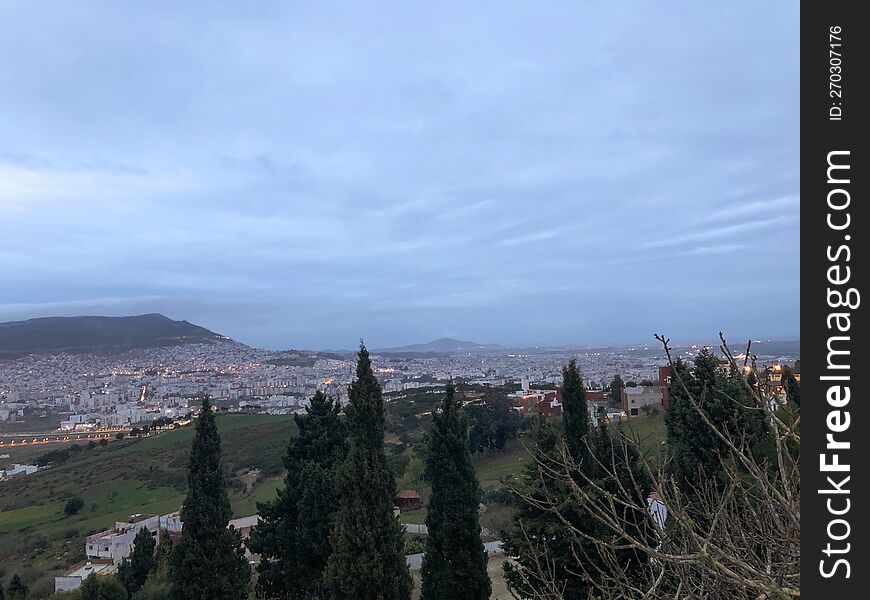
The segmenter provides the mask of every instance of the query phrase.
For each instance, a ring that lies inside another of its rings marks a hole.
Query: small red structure
[[[423,504],[419,493],[413,490],[401,490],[393,501],[396,507],[403,511],[408,510],[413,510],[421,508]]]
[[[562,405],[560,401],[554,397],[553,399],[549,400],[545,399],[538,402],[536,406],[536,409],[539,414],[549,417],[554,416],[562,416]]]

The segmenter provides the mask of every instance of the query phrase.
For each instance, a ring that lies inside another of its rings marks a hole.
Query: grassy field
[[[180,509],[186,493],[186,468],[193,428],[185,428],[142,439],[111,440],[107,446],[84,449],[68,462],[0,485],[0,582],[17,572],[31,588],[31,598],[46,597],[53,587],[53,576],[84,559],[84,538],[136,513],[164,514]],[[291,418],[262,415],[220,415],[216,421],[222,436],[223,461],[231,480],[230,495],[235,517],[255,514],[257,502],[272,499],[281,484],[282,459],[289,438],[295,430]],[[514,482],[530,459],[521,440],[511,440],[503,452],[474,456],[474,466],[485,495]],[[643,451],[656,461],[664,455],[666,433],[662,414],[638,417],[620,427],[627,436],[638,441]],[[497,502],[486,502],[486,509],[481,514],[481,525],[491,531],[494,539],[510,521],[514,508]],[[398,402],[390,409],[407,426],[424,424],[417,410],[430,408],[430,397],[401,406]],[[13,462],[25,462],[46,451],[65,446],[61,445],[7,449]],[[393,445],[401,435],[405,456],[413,456],[420,430],[411,432],[404,428],[402,434],[391,433]],[[490,560],[494,586],[493,598],[508,598],[501,579],[501,559]],[[64,505],[70,497],[79,496],[86,502],[80,513],[69,518],[63,511]],[[237,475],[256,468],[263,475],[252,489],[247,489]],[[424,523],[425,509],[402,513],[401,518],[404,523]],[[422,493],[425,500],[429,493],[424,484]]]
[[[138,440],[114,440],[107,446],[84,450],[68,463],[0,484],[0,572],[7,574],[18,573],[31,587],[33,597],[38,597],[49,587],[55,574],[83,558],[84,538],[88,535],[111,527],[116,520],[124,520],[134,513],[164,514],[180,509],[186,493],[186,466],[193,429],[185,428]],[[281,459],[294,426],[290,418],[261,415],[224,415],[216,420],[221,433],[224,464],[231,475],[250,468],[258,468],[267,476],[249,493],[232,477],[231,499],[235,517],[256,513],[256,501],[273,497],[280,482]],[[79,514],[69,518],[63,511],[66,500],[79,495],[86,504]],[[53,445],[40,447],[40,453],[59,446]]]

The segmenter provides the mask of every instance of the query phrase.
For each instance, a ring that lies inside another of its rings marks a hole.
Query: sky
[[[363,337],[372,348],[408,344],[445,336],[510,346],[650,342],[655,331],[679,340],[715,339],[720,330],[735,338],[795,339],[799,338],[799,12],[795,2],[329,2],[0,2],[0,321],[78,314],[124,315],[157,312],[196,323],[251,345],[270,348],[351,348]]]

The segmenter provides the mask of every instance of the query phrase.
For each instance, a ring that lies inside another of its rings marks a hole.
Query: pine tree
[[[669,391],[670,403],[665,419],[668,433],[668,445],[671,452],[670,473],[684,494],[695,495],[708,485],[719,485],[723,467],[721,457],[725,449],[725,443],[705,422],[689,397],[693,398],[713,424],[739,445],[744,440],[751,446],[759,442],[766,430],[763,412],[746,408],[751,402],[740,375],[732,369],[724,371],[715,355],[707,348],[703,348],[696,357],[692,368],[679,359],[675,363]]]
[[[613,377],[609,387],[610,389],[611,400],[616,403],[621,403],[622,399],[622,389],[625,388],[625,384],[622,378],[619,374],[615,374]]]
[[[124,559],[118,569],[118,577],[126,590],[131,595],[141,588],[155,564],[154,550],[157,544],[147,528],[143,527],[137,533],[133,541],[134,546],[129,558]]]
[[[247,546],[262,558],[258,566],[257,593],[261,597],[297,599],[321,597],[323,590],[322,574],[332,549],[329,536],[338,502],[335,480],[337,469],[346,456],[346,447],[343,424],[339,417],[340,406],[321,392],[316,392],[305,414],[294,417],[299,434],[290,440],[284,462],[287,473],[283,488],[279,490],[276,500],[266,503],[257,503],[261,522],[254,528]]]
[[[783,384],[785,388],[788,400],[794,403],[798,407],[800,407],[800,385],[796,378],[794,370],[786,365],[783,370],[782,376]]]
[[[115,576],[98,576],[92,573],[86,579],[79,588],[81,600],[127,600],[128,596],[127,590]]]
[[[18,574],[14,574],[11,579],[7,589],[7,596],[8,600],[26,600],[29,593],[29,588],[21,582],[21,580]]]
[[[333,600],[409,600],[412,582],[404,556],[402,527],[393,512],[395,489],[394,477],[388,467],[383,447],[385,426],[383,400],[380,386],[372,370],[371,361],[365,346],[361,343],[355,379],[349,390],[350,401],[347,410],[347,422],[350,444],[348,455],[338,473],[337,485],[341,500],[332,535],[333,551],[327,563],[325,580]]]
[[[539,593],[543,586],[537,572],[539,564],[535,558],[544,554],[553,566],[550,576],[562,586],[562,597],[566,600],[575,600],[583,598],[584,585],[578,574],[572,547],[572,540],[563,522],[552,512],[539,507],[536,503],[546,504],[552,499],[569,500],[569,491],[564,484],[555,480],[542,478],[539,469],[539,462],[558,470],[559,447],[562,442],[561,436],[546,419],[541,419],[534,430],[534,440],[531,450],[534,455],[527,463],[518,486],[517,510],[511,525],[503,533],[504,550],[507,555],[517,557],[515,562],[506,562],[503,567],[508,588],[520,598],[542,597]],[[527,502],[522,495],[532,500]]]
[[[201,412],[197,420],[188,468],[188,493],[181,510],[183,525],[182,539],[172,552],[170,559],[170,576],[174,598],[180,600],[236,600],[246,596],[251,573],[243,552],[239,533],[226,527],[232,514],[221,462],[220,439],[209,399],[203,399]]]
[[[618,544],[613,533],[586,509],[577,493],[571,490],[572,483],[586,491],[595,502],[599,497],[598,489],[613,493],[639,486],[644,494],[651,485],[640,466],[637,451],[610,436],[606,423],[590,432],[585,389],[576,362],[572,360],[563,370],[562,392],[564,435],[562,439],[545,420],[536,429],[535,457],[526,468],[520,484],[520,493],[532,501],[521,499],[512,525],[504,535],[506,553],[518,557],[515,564],[505,563],[505,574],[509,587],[520,597],[542,597],[546,592],[545,580],[555,581],[560,588],[560,598],[567,600],[587,600],[594,591],[596,578],[603,577],[614,567],[624,574],[640,568],[643,559],[626,544],[627,550],[617,552],[615,556],[603,556],[600,546],[591,540],[608,540]],[[632,534],[639,535],[645,523],[645,514],[631,515],[626,525]],[[566,471],[561,450],[563,443],[571,458],[573,469]],[[541,572],[541,554],[549,563],[548,572]],[[557,506],[559,515],[536,504]],[[579,534],[571,534],[562,519],[566,519]],[[591,487],[586,478],[596,483]]]
[[[488,558],[480,536],[479,514],[480,490],[471,460],[468,441],[468,428],[452,382],[447,385],[445,398],[438,413],[433,416],[433,427],[426,457],[425,476],[432,486],[426,521],[428,531],[421,571],[421,600],[488,600],[491,592],[491,584],[487,571]]]
[[[566,441],[573,457],[577,461],[582,461],[587,451],[587,447],[584,441],[589,431],[589,418],[585,387],[575,359],[571,358],[567,366],[563,367],[562,407]]]

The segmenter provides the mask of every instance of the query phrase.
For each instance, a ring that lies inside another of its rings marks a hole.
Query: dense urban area
[[[0,499],[5,516],[0,521],[0,537],[32,531],[0,556],[0,568],[15,568],[30,577],[36,596],[88,593],[88,587],[128,576],[135,547],[143,545],[145,531],[154,545],[176,544],[182,539],[185,449],[205,398],[210,398],[225,440],[233,517],[227,525],[241,534],[245,556],[254,565],[261,560],[246,542],[262,517],[259,502],[272,500],[288,464],[279,464],[294,415],[306,415],[314,398],[330,398],[339,410],[347,406],[352,383],[358,378],[357,353],[258,349],[221,337],[203,342],[89,352],[34,352],[0,361]],[[510,348],[444,339],[420,345],[371,352],[373,374],[382,388],[386,410],[385,448],[399,489],[393,501],[404,528],[406,563],[418,582],[426,533],[426,508],[433,492],[422,465],[433,413],[450,385],[456,386],[469,420],[469,446],[482,491],[481,536],[495,588],[492,598],[505,597],[503,530],[518,513],[505,495],[511,482],[519,481],[526,450],[520,437],[537,427],[534,419],[563,418],[565,365],[574,360],[582,374],[588,420],[591,425],[632,422],[648,434],[643,446],[652,450],[665,439],[663,413],[667,409],[671,371],[661,345],[557,348]],[[786,392],[781,377],[784,369],[799,378],[799,343],[755,341],[753,347],[754,364],[771,394],[785,404]],[[675,346],[673,355],[689,363],[706,351],[701,343]],[[110,477],[94,484],[94,468],[126,470],[127,481]],[[39,480],[35,487],[22,483],[43,472],[51,480]],[[32,518],[33,511],[45,506],[44,517]],[[141,464],[132,460],[131,449],[143,456]],[[729,362],[720,356],[718,365],[725,373]],[[181,453],[163,454],[168,446]]]

